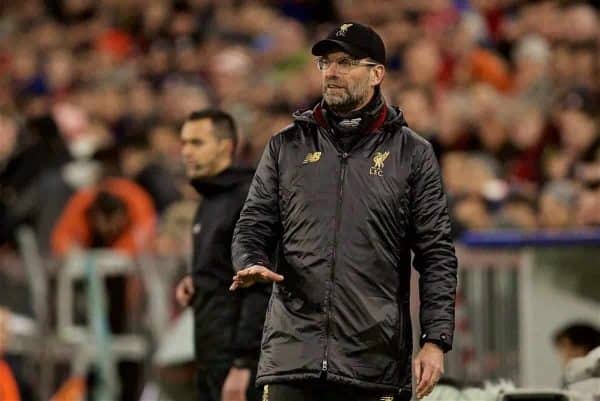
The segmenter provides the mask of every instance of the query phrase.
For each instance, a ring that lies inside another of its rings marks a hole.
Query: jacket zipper
[[[337,247],[337,242],[341,209],[343,197],[343,187],[347,162],[349,155],[346,151],[340,155],[341,159],[341,163],[340,174],[338,182],[338,195],[335,219],[335,225],[334,240],[332,256],[332,264],[330,276],[329,289],[325,302],[325,306],[327,314],[326,321],[326,342],[323,361],[322,362],[322,371],[325,373],[328,369],[328,357],[329,339],[331,320],[331,310],[333,286],[334,283]]]

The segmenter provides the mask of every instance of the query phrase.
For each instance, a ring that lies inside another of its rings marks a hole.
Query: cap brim
[[[368,57],[368,53],[364,51],[347,43],[341,41],[330,39],[325,39],[318,42],[313,46],[311,51],[313,55],[318,56],[324,56],[333,52],[341,50],[355,57],[360,58],[364,58]]]

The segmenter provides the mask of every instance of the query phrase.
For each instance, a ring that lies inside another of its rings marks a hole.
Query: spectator
[[[532,35],[523,37],[518,43],[513,55],[515,66],[515,72],[513,90],[521,99],[539,105],[544,111],[550,107],[552,98],[552,85],[549,79],[550,47],[546,39],[539,36]]]
[[[59,256],[65,256],[74,248],[110,248],[134,255],[148,249],[154,231],[155,213],[151,199],[145,191],[131,181],[120,178],[108,178],[93,188],[81,190],[72,196],[52,233],[52,248],[54,253]]]
[[[544,140],[545,120],[542,110],[536,105],[532,103],[514,103],[514,108],[513,115],[508,127],[509,133],[509,139],[514,150],[513,155],[507,166],[508,168],[507,174],[509,179],[519,183],[527,183],[540,184],[542,176],[540,160],[544,145]]]
[[[181,195],[174,176],[169,171],[159,164],[157,160],[153,156],[147,136],[137,136],[128,139],[121,146],[120,157],[121,171],[124,176],[133,180],[146,191],[151,197],[156,210],[160,215],[171,204],[180,199]]]
[[[582,91],[570,91],[560,104],[560,109],[556,112],[560,138],[560,153],[565,160],[565,170],[562,175],[587,181],[597,181],[600,177],[598,170],[600,166],[600,137],[598,131],[598,124],[594,115],[596,107],[589,95]]]
[[[475,144],[470,125],[470,112],[468,98],[466,95],[460,92],[453,92],[445,95],[440,101],[438,105],[438,124],[437,135],[431,138],[431,142],[438,157],[445,152],[452,151],[462,151],[473,150]]]
[[[572,227],[574,223],[575,211],[575,207],[577,200],[577,188],[572,184],[568,182],[555,182],[547,185],[542,191],[539,202],[539,223],[541,227],[551,229],[567,229]]]
[[[409,86],[401,90],[396,97],[396,101],[402,111],[406,115],[410,116],[409,124],[421,134],[429,138],[434,136],[436,124],[434,118],[434,108],[432,94],[426,89],[415,86]]]
[[[405,72],[408,83],[414,85],[433,89],[437,89],[439,74],[441,73],[442,63],[439,47],[435,42],[426,39],[422,39],[411,43],[405,52]]]
[[[498,217],[498,224],[501,227],[531,231],[535,230],[538,226],[536,205],[529,199],[525,196],[517,193],[510,195],[503,205]]]
[[[587,186],[583,188],[578,200],[576,208],[576,221],[578,225],[583,226],[600,227],[600,183],[596,181],[596,182],[588,184]]]
[[[52,250],[58,257],[67,257],[68,253],[78,248],[82,250],[100,248],[107,248],[134,256],[148,251],[152,244],[156,217],[151,198],[142,188],[130,181],[122,178],[106,178],[94,187],[78,191],[70,199],[52,234]],[[141,306],[141,284],[137,277],[114,276],[106,279],[107,294],[110,300],[108,315],[111,334],[121,334],[127,331],[133,316],[139,315]],[[117,365],[122,383],[121,401],[139,399],[141,374],[141,365],[133,362],[122,362]]]
[[[572,359],[585,356],[591,351],[600,346],[600,332],[597,327],[589,323],[583,322],[579,323],[573,323],[561,328],[554,333],[553,339],[555,348],[560,358],[562,366],[565,367]]]
[[[41,205],[41,195],[39,188],[45,176],[62,168],[69,159],[67,149],[54,121],[49,115],[27,120],[23,129],[19,130],[16,115],[0,112],[0,169],[0,245],[14,238],[14,232],[20,224],[29,224],[39,228],[40,216],[43,212]]]

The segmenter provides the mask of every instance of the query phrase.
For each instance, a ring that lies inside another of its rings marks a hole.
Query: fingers
[[[425,387],[423,397],[427,396],[432,392],[434,388],[437,383],[437,379],[436,381],[433,377],[431,377],[426,388]]]
[[[188,276],[185,280],[184,278],[184,288],[187,293],[191,295],[193,295],[195,291],[193,280],[192,278]]]
[[[284,280],[284,277],[268,269],[263,269],[260,273],[262,279],[266,281],[276,282],[280,282]]]
[[[185,291],[182,285],[181,285],[177,287],[176,292],[176,298],[180,306],[184,307],[187,306],[187,299]]]
[[[190,276],[186,276],[184,279],[182,279],[176,289],[176,299],[180,305],[180,306],[185,307],[189,305],[190,301],[194,294],[195,290],[193,280]]]
[[[421,379],[418,384],[416,390],[418,398],[421,398],[428,394],[428,390],[431,385],[432,373],[433,373],[430,366],[426,364],[423,365],[421,375]]]
[[[234,291],[240,288],[241,282],[241,281],[234,276],[233,281],[229,289],[230,291]]]
[[[256,265],[242,270],[237,273],[236,277],[240,278],[249,277],[257,277],[262,278],[269,281],[283,281],[284,277],[263,266]]]
[[[247,268],[240,271],[233,277],[233,281],[229,291],[234,291],[239,288],[243,288],[248,287],[254,284],[258,281],[267,282],[280,282],[284,280],[283,276],[278,274],[263,266],[256,265]]]
[[[191,299],[191,295],[183,293],[182,294],[178,294],[177,297],[176,296],[178,302],[181,307],[188,307]]]
[[[420,384],[421,380],[422,367],[421,366],[421,360],[420,358],[416,358],[414,361],[413,366],[414,366],[414,370],[416,381],[417,386]]]
[[[416,389],[417,397],[420,399],[430,394],[435,386],[439,380],[441,375],[441,369],[434,364],[421,361],[419,361],[420,370],[421,376],[420,380],[416,380],[418,384]]]

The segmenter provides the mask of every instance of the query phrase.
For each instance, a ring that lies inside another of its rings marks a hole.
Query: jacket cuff
[[[434,343],[440,347],[445,354],[452,349],[452,336],[446,332],[442,331],[440,332],[427,332],[422,334],[420,338],[420,345],[422,348],[424,344],[428,342]]]
[[[245,356],[240,356],[236,358],[235,358],[231,364],[231,366],[237,369],[252,369],[256,368],[257,362],[254,358],[250,358]]]
[[[270,262],[262,260],[256,260],[252,261],[247,261],[244,265],[243,269],[250,267],[254,265],[259,265],[272,269]]]

